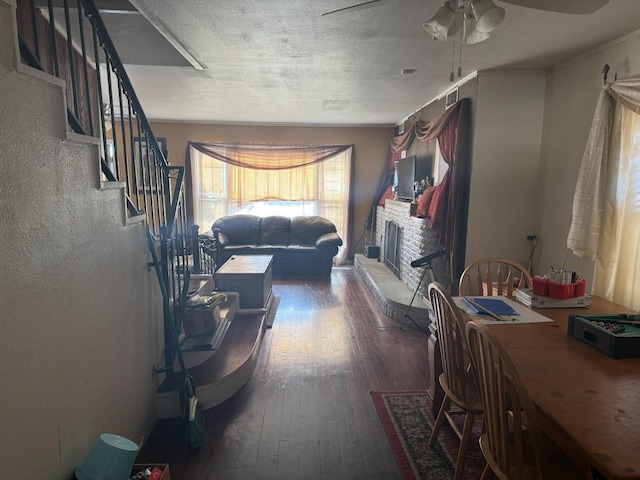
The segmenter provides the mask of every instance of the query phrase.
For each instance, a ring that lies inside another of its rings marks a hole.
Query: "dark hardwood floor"
[[[376,305],[369,291],[352,267],[334,268],[330,279],[274,279],[274,292],[281,300],[273,328],[266,331],[256,369],[247,385],[228,401],[207,411],[205,444],[199,451],[190,451],[184,446],[180,421],[160,421],[138,456],[137,463],[169,463],[172,480],[332,479],[399,479],[400,475],[370,396],[370,390],[426,390],[428,384],[427,335],[411,325],[400,330],[398,323],[384,315]]]

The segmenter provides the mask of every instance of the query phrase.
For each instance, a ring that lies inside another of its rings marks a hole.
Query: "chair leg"
[[[461,480],[463,475],[465,463],[468,451],[469,444],[471,437],[475,415],[473,412],[466,412],[461,440],[456,465],[454,480]]]
[[[481,476],[480,480],[490,480],[492,477],[493,479],[493,472],[489,465],[487,464],[484,469]]]
[[[439,412],[431,435],[428,444],[431,448],[434,445],[438,435],[443,423],[446,418],[445,412],[448,412],[450,408],[451,400],[446,394]]]

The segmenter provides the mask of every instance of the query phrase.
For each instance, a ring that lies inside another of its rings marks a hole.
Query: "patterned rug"
[[[400,470],[403,480],[445,480],[453,478],[455,462],[459,446],[458,438],[446,422],[442,428],[436,445],[432,448],[427,445],[435,422],[430,407],[430,400],[426,391],[371,391],[372,398]],[[476,480],[480,478],[485,465],[485,461],[479,448],[477,440],[481,429],[481,420],[477,418],[463,474],[463,480]],[[460,414],[460,428],[464,416]]]

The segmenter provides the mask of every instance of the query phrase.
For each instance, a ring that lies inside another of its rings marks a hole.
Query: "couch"
[[[335,225],[328,219],[318,216],[300,216],[291,218],[280,216],[259,217],[254,215],[238,214],[219,218],[215,221],[207,235],[218,236],[219,264],[223,264],[233,255],[273,255],[272,269],[275,275],[327,275],[331,274],[333,259],[343,242],[337,233]]]

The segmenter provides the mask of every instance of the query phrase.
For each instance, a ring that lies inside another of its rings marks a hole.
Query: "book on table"
[[[585,308],[590,306],[592,302],[592,298],[591,295],[586,295],[564,299],[556,299],[548,296],[538,295],[533,292],[532,289],[520,289],[516,291],[516,300],[528,307],[539,308]]]
[[[500,316],[507,315],[505,316],[518,315],[520,314],[510,305],[501,299],[500,298],[486,297],[463,297],[464,301],[473,312],[480,315],[487,314],[494,314]]]

